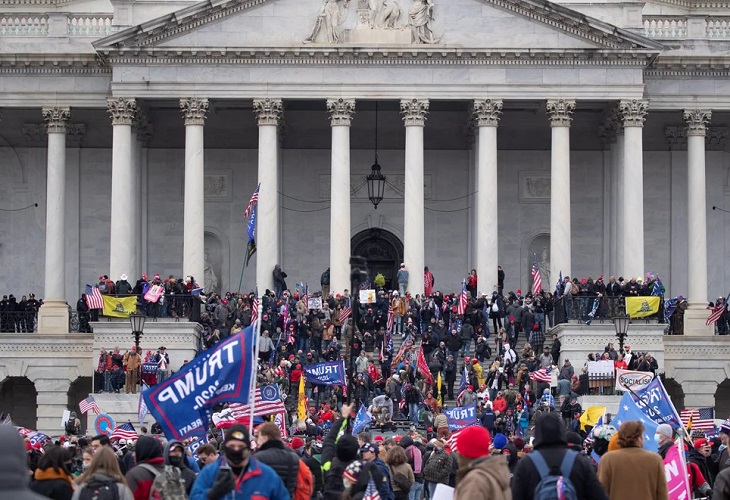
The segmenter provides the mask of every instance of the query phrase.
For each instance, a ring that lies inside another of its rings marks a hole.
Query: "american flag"
[[[389,305],[388,311],[387,322],[387,329],[388,333],[393,331],[394,323],[394,313],[392,305]]]
[[[536,371],[531,372],[529,375],[530,379],[537,382],[543,382],[550,383],[552,379],[552,367],[547,368],[542,368]]]
[[[278,388],[275,385],[271,386],[266,386],[274,389],[272,392],[273,396],[266,398],[262,396],[262,388],[259,388],[256,392],[254,400],[254,416],[263,416],[281,413],[287,411],[284,404],[280,398]],[[231,416],[235,419],[249,418],[251,409],[250,404],[236,403],[229,403],[229,409],[231,412]],[[268,390],[264,391],[268,394]]]
[[[82,414],[86,414],[90,409],[94,413],[98,415],[104,412],[100,409],[92,395],[90,396],[83,400],[79,402],[79,408]]]
[[[138,435],[134,428],[132,424],[129,422],[116,427],[110,437],[110,439],[138,440]]]
[[[706,321],[707,326],[711,325],[717,322],[722,315],[725,309],[725,304],[721,304],[715,306],[711,311],[710,315]]]
[[[462,283],[462,291],[459,300],[457,308],[457,314],[464,315],[466,311],[467,303],[467,297],[466,282],[465,279]]]
[[[537,295],[542,289],[542,284],[540,271],[537,263],[536,254],[533,254],[533,263],[531,273],[533,279],[532,294]]]
[[[243,215],[244,218],[248,218],[250,214],[251,210],[256,203],[257,203],[258,199],[260,184],[258,184],[248,203]]]
[[[458,436],[463,429],[462,429],[452,433],[450,437],[447,439],[446,443],[448,447],[453,451],[451,452],[458,452],[457,445],[457,440]]]
[[[251,324],[254,324],[258,317],[259,300],[257,296],[253,301],[252,303]]]
[[[350,307],[343,307],[340,313],[339,320],[344,326],[348,318],[350,318],[352,311]]]
[[[363,500],[380,500],[381,498],[379,494],[373,478],[371,476],[364,494]]]
[[[703,408],[685,409],[680,412],[680,418],[683,424],[687,429],[688,431],[695,430],[700,430],[705,431],[715,429],[714,418],[714,413],[713,408],[709,407]]]
[[[90,309],[103,309],[103,298],[101,293],[97,287],[86,284],[85,289],[85,298],[87,305]]]

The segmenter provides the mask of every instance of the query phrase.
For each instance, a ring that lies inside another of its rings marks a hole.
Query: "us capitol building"
[[[716,407],[723,419],[730,410],[730,346],[705,325],[707,301],[730,290],[730,225],[726,209],[730,209],[728,130],[730,126],[730,2],[726,0],[585,1],[493,0],[0,0],[0,209],[0,280],[4,293],[34,293],[45,299],[36,334],[4,334],[0,350],[0,409],[23,416],[27,425],[58,434],[61,414],[88,394],[99,347],[131,346],[128,322],[99,323],[94,334],[69,333],[67,307],[101,274],[134,280],[142,274],[214,276],[218,291],[237,289],[247,238],[243,210],[259,182],[257,253],[243,276],[243,290],[272,288],[273,265],[318,290],[320,274],[330,266],[332,292],[348,288],[350,254],[365,255],[371,273],[382,273],[391,284],[400,261],[411,271],[411,293],[422,293],[421,270],[428,265],[440,290],[457,291],[470,268],[478,270],[480,291],[492,292],[498,264],[505,270],[507,289],[528,288],[533,257],[539,260],[546,289],[552,289],[558,276],[643,276],[648,270],[661,276],[669,295],[689,297],[684,336],[662,336],[663,325],[634,322],[627,343],[655,354],[679,405]],[[144,331],[143,350],[167,344],[175,370],[196,346],[190,324],[157,322]],[[587,352],[601,350],[614,333],[609,323],[590,327],[572,323],[558,328],[566,354],[580,367]],[[375,209],[368,198],[367,176],[376,162],[386,177],[384,199]]]

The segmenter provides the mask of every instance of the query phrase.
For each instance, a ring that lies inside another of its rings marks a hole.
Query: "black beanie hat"
[[[226,430],[224,440],[224,444],[225,444],[232,440],[237,440],[241,441],[245,443],[247,447],[250,447],[250,439],[249,432],[247,427],[241,424],[234,424]]]
[[[151,459],[161,457],[163,452],[161,444],[157,439],[147,436],[140,436],[135,445],[135,454],[137,463],[142,463]]]
[[[350,462],[356,459],[359,449],[359,444],[356,438],[349,434],[345,434],[337,441],[336,448],[336,457],[343,462]]]
[[[535,431],[534,448],[538,448],[545,445],[556,444],[560,444],[567,445],[564,426],[558,413],[543,413],[538,416],[535,426]]]

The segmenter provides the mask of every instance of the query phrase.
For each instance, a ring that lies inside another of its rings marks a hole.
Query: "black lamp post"
[[[616,333],[616,337],[618,338],[620,351],[621,355],[624,355],[624,343],[626,338],[628,334],[628,330],[630,322],[630,316],[618,316],[614,318],[614,325]]]
[[[135,345],[138,352],[140,347],[140,339],[143,334],[144,327],[146,319],[145,315],[138,312],[133,312],[129,317],[133,335],[135,340]]]
[[[378,112],[377,101],[375,104],[375,157],[371,172],[366,178],[368,187],[368,195],[369,199],[373,204],[376,210],[379,203],[383,200],[386,177],[381,173],[381,167],[378,162]]]

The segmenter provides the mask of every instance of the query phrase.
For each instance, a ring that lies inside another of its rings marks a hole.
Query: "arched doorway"
[[[34,383],[25,377],[7,377],[0,385],[0,412],[5,413],[9,413],[13,424],[17,426],[33,429],[37,429],[37,392]]]
[[[683,409],[685,406],[685,395],[682,386],[678,383],[672,378],[663,378],[662,381],[669,396],[676,409]]]
[[[725,379],[722,383],[718,385],[715,395],[715,418],[724,420],[730,416],[730,379]]]
[[[79,407],[79,402],[87,398],[92,391],[92,377],[78,377],[75,381],[71,383],[67,394],[68,398],[68,409],[77,413],[81,423],[81,432],[85,433],[87,429],[87,418],[82,418]]]
[[[371,283],[379,272],[385,277],[385,288],[390,290],[396,288],[396,275],[399,265],[403,259],[403,244],[392,232],[378,228],[372,228],[360,232],[351,239],[352,254],[364,257],[368,263],[368,273]]]

